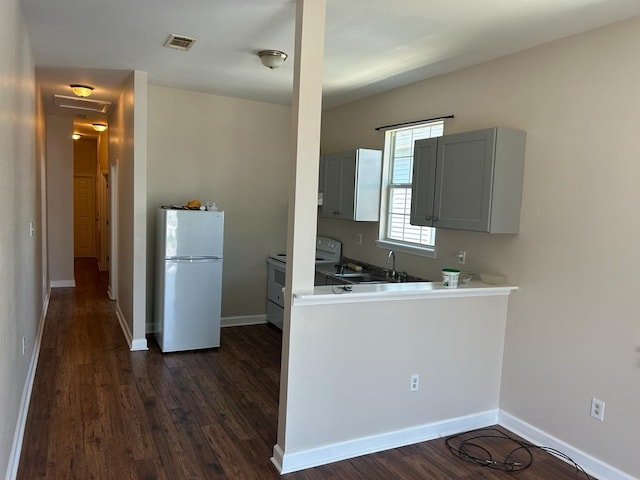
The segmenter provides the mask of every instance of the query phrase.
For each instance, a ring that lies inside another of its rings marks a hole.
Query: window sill
[[[434,259],[438,257],[437,256],[435,247],[416,247],[410,246],[406,244],[385,240],[376,240],[375,243],[377,247],[389,250],[430,258]]]

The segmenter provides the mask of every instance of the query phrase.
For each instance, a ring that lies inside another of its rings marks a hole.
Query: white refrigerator
[[[155,336],[162,352],[170,352],[220,347],[221,292],[223,255],[224,212],[159,208],[157,220],[157,244],[155,326]]]

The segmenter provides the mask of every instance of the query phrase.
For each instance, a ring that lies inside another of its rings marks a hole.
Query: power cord
[[[350,285],[339,285],[341,286],[332,285],[332,292],[335,294],[340,294],[353,291],[352,290],[352,286]]]
[[[485,428],[451,436],[445,439],[445,443],[453,455],[469,463],[507,472],[519,471],[530,467],[533,462],[533,450],[540,450],[551,454],[575,467],[577,473],[582,474],[588,480],[593,480],[578,463],[565,454],[551,447],[538,446],[515,438],[495,428]],[[503,460],[496,460],[489,447],[478,444],[483,440],[490,442],[504,442],[514,444]]]

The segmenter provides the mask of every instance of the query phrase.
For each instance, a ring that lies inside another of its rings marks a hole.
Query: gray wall
[[[48,290],[48,278],[46,268],[46,240],[44,236],[43,199],[40,189],[44,182],[43,157],[45,138],[41,104],[36,102],[36,91],[33,59],[18,0],[7,0],[0,3],[0,75],[2,86],[0,97],[0,192],[3,204],[0,214],[0,375],[0,478],[10,478],[15,471],[19,460],[14,440],[26,412],[23,408],[30,380],[35,372],[35,353],[39,339],[38,333]],[[35,226],[33,237],[29,232],[30,221]],[[25,346],[24,354],[22,350],[23,337]],[[42,116],[38,123],[37,112]]]

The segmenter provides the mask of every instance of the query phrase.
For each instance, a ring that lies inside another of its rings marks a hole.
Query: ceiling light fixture
[[[107,131],[107,125],[103,123],[93,123],[92,126],[95,131],[100,132],[104,132],[106,129]]]
[[[282,51],[276,50],[262,50],[257,52],[257,53],[263,65],[268,68],[271,69],[279,68],[284,62],[287,59],[288,55]]]
[[[77,140],[81,138],[81,135],[79,133],[75,132],[72,135],[72,139],[75,140]]]
[[[91,95],[94,89],[95,88],[90,86],[84,85],[76,84],[73,84],[69,85],[72,91],[76,96],[81,97],[87,97]]]

